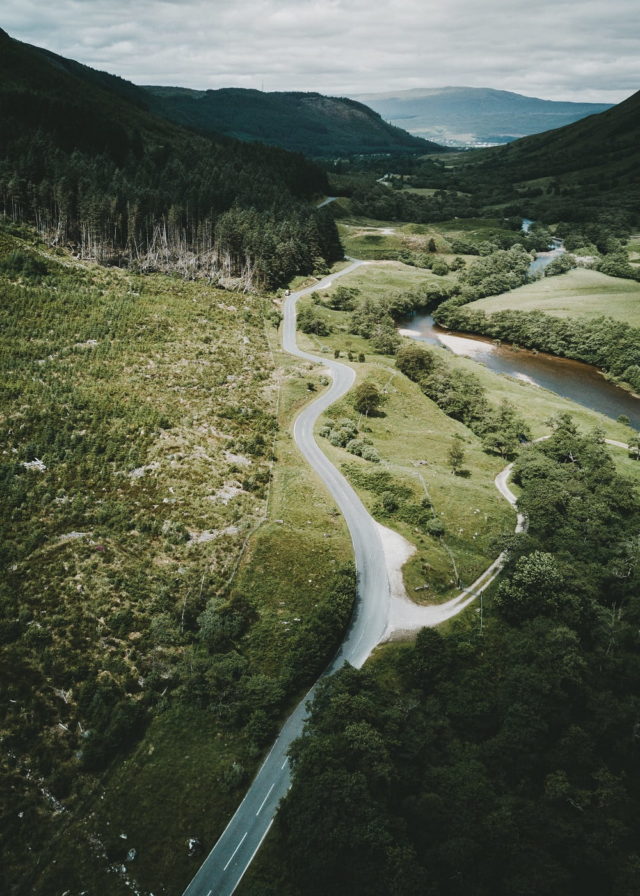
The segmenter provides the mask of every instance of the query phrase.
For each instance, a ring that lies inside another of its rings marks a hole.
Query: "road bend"
[[[300,349],[296,337],[296,305],[299,298],[313,291],[327,289],[336,278],[349,274],[365,262],[353,261],[350,265],[308,288],[290,295],[284,305],[283,349],[303,360],[321,364],[331,373],[331,386],[300,412],[294,423],[293,435],[298,447],[309,464],[320,477],[346,520],[352,541],[358,578],[356,606],[348,631],[338,652],[322,676],[331,675],[347,662],[359,669],[385,633],[390,600],[388,579],[383,550],[377,525],[347,481],[321,451],[314,437],[314,426],[319,416],[332,404],[346,394],[354,383],[355,373],[352,368],[335,360],[316,356]],[[185,891],[183,896],[231,896],[271,828],[281,798],[288,792],[291,781],[287,752],[290,745],[301,733],[308,713],[307,705],[315,690],[315,684],[288,718],[243,800],[220,837]]]

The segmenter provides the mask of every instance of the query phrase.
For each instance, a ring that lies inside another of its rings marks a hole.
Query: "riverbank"
[[[443,347],[455,355],[467,357],[491,370],[551,391],[586,408],[590,408],[614,420],[621,416],[627,417],[635,428],[640,428],[640,400],[634,392],[613,382],[605,372],[592,365],[540,351],[528,349],[466,331],[451,330],[438,326],[430,314],[416,313],[401,320],[399,332],[403,335],[431,345]]]

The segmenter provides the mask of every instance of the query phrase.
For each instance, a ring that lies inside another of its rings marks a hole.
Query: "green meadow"
[[[632,280],[616,278],[591,270],[578,268],[562,275],[542,279],[504,294],[479,300],[468,305],[469,310],[480,310],[489,313],[506,310],[539,311],[559,317],[589,318],[607,316],[636,327],[640,326],[640,284]]]

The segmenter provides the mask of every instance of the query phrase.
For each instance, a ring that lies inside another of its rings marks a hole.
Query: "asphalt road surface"
[[[389,604],[389,586],[382,545],[376,524],[351,486],[320,450],[314,438],[313,429],[320,414],[349,390],[356,378],[353,369],[332,359],[314,356],[299,349],[296,340],[296,305],[298,298],[308,293],[326,288],[336,279],[356,269],[364,262],[353,262],[350,266],[302,291],[290,295],[285,305],[283,346],[286,351],[306,361],[319,362],[331,372],[332,385],[298,415],[294,425],[294,438],[303,455],[323,481],[346,520],[352,540],[358,577],[358,591],[355,612],[340,650],[324,674],[331,674],[347,662],[359,668],[385,634]],[[290,787],[290,778],[287,751],[292,741],[300,735],[307,715],[306,704],[313,694],[313,687],[290,716],[240,805],[221,836],[185,891],[183,896],[231,896],[271,827],[280,801]]]

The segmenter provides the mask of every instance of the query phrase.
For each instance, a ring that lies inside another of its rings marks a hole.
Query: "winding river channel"
[[[484,365],[495,372],[505,374],[549,390],[614,419],[625,414],[635,428],[640,430],[640,399],[611,383],[593,366],[543,353],[539,353],[496,344],[485,338],[456,333],[438,327],[430,314],[417,312],[399,322],[401,333],[426,343],[443,347],[458,355],[466,356]]]
[[[640,399],[610,382],[593,366],[543,353],[520,349],[496,343],[483,337],[457,333],[438,327],[430,314],[417,312],[399,321],[400,332],[423,342],[443,347],[458,355],[466,356],[484,365],[495,372],[505,374],[543,388],[614,419],[625,414],[635,429],[640,429]],[[539,254],[528,269],[531,276],[540,273],[552,260],[565,251],[561,241],[556,241],[556,247]],[[534,222],[524,218],[521,229],[526,233]]]

